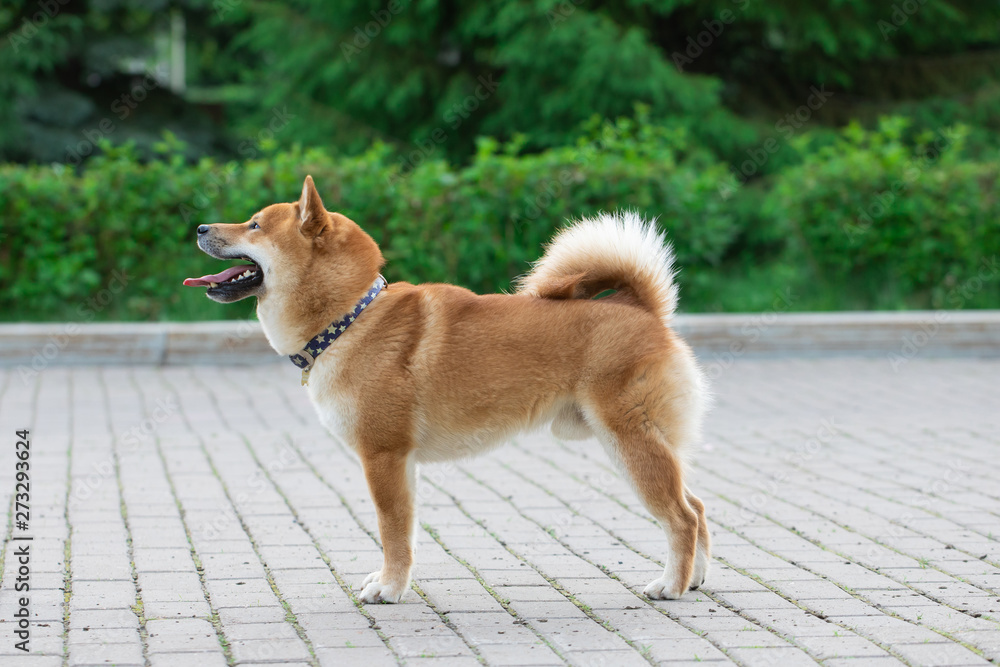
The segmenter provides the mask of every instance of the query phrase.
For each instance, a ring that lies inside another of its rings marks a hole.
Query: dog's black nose
[[[198,235],[202,235],[208,232],[210,228],[208,225],[199,225],[197,229],[197,233]]]

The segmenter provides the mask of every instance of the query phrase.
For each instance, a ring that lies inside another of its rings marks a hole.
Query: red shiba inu
[[[360,458],[377,511],[384,556],[383,567],[363,581],[360,597],[365,602],[397,602],[409,587],[416,539],[415,498],[417,464],[469,456],[503,443],[516,433],[550,422],[554,435],[568,440],[595,436],[632,481],[641,500],[666,530],[665,569],[643,592],[652,599],[675,599],[704,582],[709,564],[710,540],[702,502],[684,486],[684,452],[698,438],[708,391],[691,350],[669,327],[677,297],[670,250],[654,225],[629,212],[578,221],[559,233],[513,294],[478,295],[450,284],[385,284],[379,273],[385,262],[374,240],[346,216],[326,210],[310,176],[306,178],[299,202],[268,205],[244,223],[203,225],[197,228],[198,246],[212,257],[250,262],[184,283],[207,286],[207,297],[224,304],[255,295],[258,318],[272,347],[302,368],[310,397],[324,426],[345,437]],[[593,299],[606,290],[617,290],[609,297]]]

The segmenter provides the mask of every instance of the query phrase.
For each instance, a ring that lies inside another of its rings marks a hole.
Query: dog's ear
[[[301,196],[298,205],[300,220],[300,230],[307,238],[313,238],[322,233],[329,223],[328,216],[323,203],[315,187],[312,177],[307,175],[304,182]]]

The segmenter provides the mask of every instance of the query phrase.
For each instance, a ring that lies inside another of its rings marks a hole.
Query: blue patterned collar
[[[387,284],[384,278],[380,274],[364,297],[359,300],[354,309],[342,318],[334,322],[310,340],[301,352],[288,356],[292,362],[302,370],[302,386],[307,385],[310,370],[320,354],[339,337],[374,299]]]

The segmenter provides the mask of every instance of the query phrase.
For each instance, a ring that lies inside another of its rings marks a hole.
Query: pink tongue
[[[256,265],[239,265],[227,269],[217,274],[206,275],[199,278],[188,278],[183,281],[183,285],[188,286],[207,286],[211,283],[222,283],[244,272],[248,269],[259,270]]]

